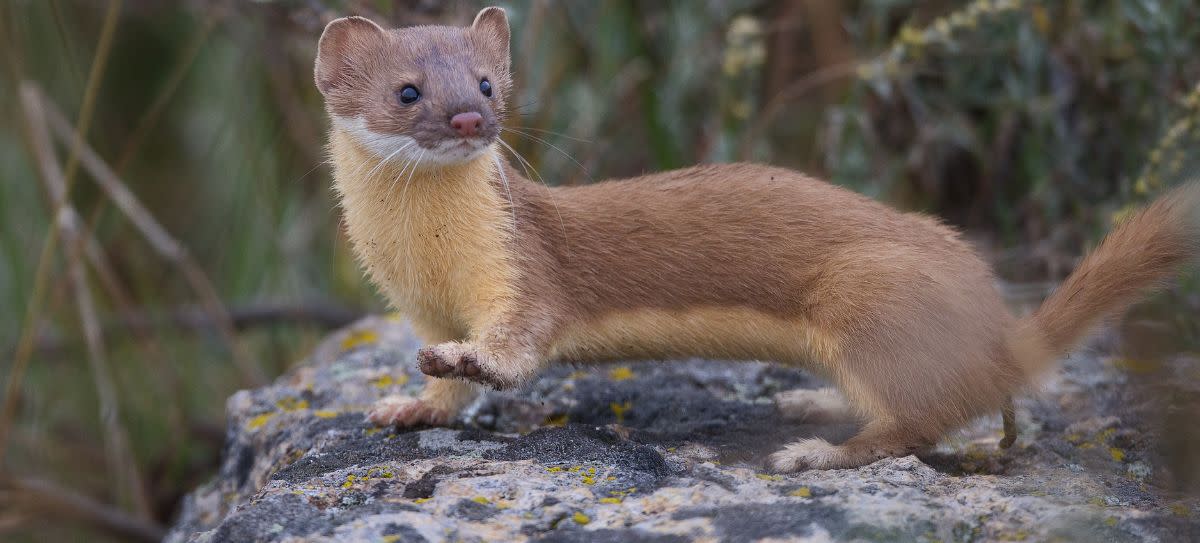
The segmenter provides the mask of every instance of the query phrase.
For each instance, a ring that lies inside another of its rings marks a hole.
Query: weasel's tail
[[[1200,183],[1193,182],[1172,190],[1115,227],[1101,243],[1042,305],[1036,312],[1020,321],[1010,343],[1010,348],[1026,374],[1031,379],[1052,367],[1057,360],[1074,348],[1100,321],[1123,312],[1151,290],[1159,287],[1183,266],[1195,260],[1200,251]]]

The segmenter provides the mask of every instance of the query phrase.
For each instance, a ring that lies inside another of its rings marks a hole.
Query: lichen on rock
[[[1020,403],[1024,434],[1013,449],[998,450],[999,417],[981,419],[924,456],[887,459],[856,469],[777,475],[764,473],[764,456],[789,441],[810,436],[844,440],[854,428],[781,421],[770,398],[779,391],[821,384],[800,370],[759,363],[747,364],[700,361],[624,364],[615,368],[554,368],[523,391],[486,394],[449,428],[377,429],[364,422],[364,410],[383,395],[418,391],[424,379],[413,362],[418,343],[404,323],[387,317],[367,319],[331,337],[304,363],[269,387],[236,393],[227,403],[228,431],[219,474],[189,496],[167,541],[622,541],[759,540],[974,541],[1009,540],[1150,541],[1200,539],[1197,502],[1164,491],[1158,477],[1160,462],[1137,404],[1122,393],[1121,374],[1094,356],[1074,356],[1046,392]]]

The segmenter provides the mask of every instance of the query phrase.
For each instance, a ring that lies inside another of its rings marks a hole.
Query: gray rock
[[[1164,460],[1156,447],[1154,404],[1134,398],[1123,384],[1126,375],[1104,356],[1075,355],[1042,394],[1019,404],[1023,433],[1014,449],[998,451],[999,417],[984,419],[954,435],[928,455],[883,460],[858,469],[775,475],[763,473],[764,456],[789,441],[814,435],[844,440],[854,429],[780,421],[770,400],[776,391],[821,385],[802,371],[770,365],[711,362],[636,363],[602,368],[554,368],[524,391],[486,394],[452,427],[400,431],[373,428],[363,420],[366,408],[384,395],[419,391],[422,379],[413,362],[417,343],[404,323],[371,317],[331,337],[304,363],[269,387],[236,393],[227,403],[229,425],[221,470],[212,481],[190,494],[167,541],[601,541],[742,541],[765,540],[950,541],[1044,540],[1165,541],[1200,539],[1197,501],[1169,493]]]

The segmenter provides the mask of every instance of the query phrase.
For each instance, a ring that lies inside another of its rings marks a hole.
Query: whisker
[[[408,159],[410,160],[406,160],[403,166],[389,187],[387,194],[391,194],[393,191],[395,186],[398,182],[404,175],[405,171],[414,163],[413,159]]]
[[[318,169],[323,165],[328,164],[332,165],[333,161],[331,159],[327,159],[317,162],[313,167],[303,174],[291,182],[293,183],[297,183],[303,180]]]
[[[554,197],[553,192],[537,170],[533,167],[531,163],[510,145],[501,139],[497,138],[500,143],[517,158],[518,162],[525,171],[527,176],[531,177],[530,168],[546,192],[548,198],[554,207],[559,221],[568,257],[570,256],[570,245],[561,211]]]
[[[393,157],[397,154],[415,143],[411,141],[400,147],[384,158],[364,177],[369,180],[376,172],[380,168]]]
[[[493,155],[495,165],[498,173],[505,188],[510,205],[510,210],[513,217],[513,226],[515,231],[517,225],[517,219],[515,203],[512,198],[511,190],[508,181],[507,176],[500,162],[500,159],[498,155]]]
[[[543,139],[516,129],[501,127],[500,131],[506,131],[517,134],[541,143],[550,147],[557,151],[578,166],[588,179],[590,181],[594,181],[590,173],[580,162],[560,148]]]
[[[556,136],[582,143],[593,143],[592,141],[571,136],[561,133],[548,130],[529,127],[523,127],[518,129],[514,128],[509,128],[511,130],[534,131]]]
[[[420,162],[425,156],[427,149],[422,148],[420,153],[414,161],[407,180],[402,191],[401,200],[402,205],[406,200],[406,194],[408,189],[411,184],[413,175],[418,167]],[[404,174],[402,170],[401,175]],[[407,219],[407,213],[406,215],[406,221]]]

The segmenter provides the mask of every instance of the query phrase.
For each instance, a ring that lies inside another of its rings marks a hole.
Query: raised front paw
[[[428,403],[420,399],[404,396],[388,396],[376,402],[367,416],[367,420],[379,426],[393,426],[402,428],[427,425],[434,426],[446,425],[451,420],[451,415],[447,410],[435,408]]]
[[[501,372],[496,371],[494,362],[490,356],[468,343],[449,342],[419,349],[417,356],[419,369],[425,374],[434,377],[449,379],[461,379],[490,386],[496,389],[512,388],[514,380],[502,378]]]
[[[480,365],[480,354],[465,344],[454,342],[424,347],[419,350],[417,356],[419,368],[424,374],[434,377],[445,378],[462,378],[471,379],[479,377],[482,373]]]

